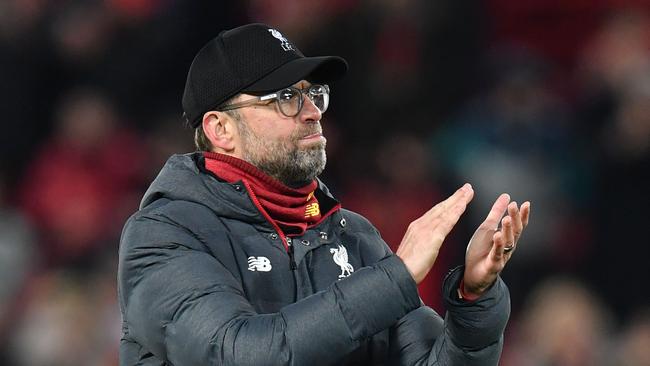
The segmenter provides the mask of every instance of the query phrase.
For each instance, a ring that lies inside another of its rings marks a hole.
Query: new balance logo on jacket
[[[257,257],[252,256],[248,257],[248,270],[251,271],[269,272],[272,268],[272,266],[268,258],[261,256]]]

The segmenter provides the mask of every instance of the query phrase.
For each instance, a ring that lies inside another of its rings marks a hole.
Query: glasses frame
[[[311,91],[316,87],[324,87],[329,98],[330,90],[328,84],[313,84],[305,88],[301,89],[291,86],[272,93],[260,96],[239,102],[225,105],[218,108],[217,111],[225,111],[232,110],[255,105],[267,105],[275,101],[278,107],[278,108],[283,115],[287,117],[295,117],[300,113],[304,105],[304,96],[307,96],[314,105],[315,105],[313,100]],[[289,89],[300,94],[300,98],[298,100],[298,105],[297,112],[292,115],[286,114],[283,110],[280,103],[281,102],[280,97],[283,91]],[[322,114],[326,111],[329,104],[329,99],[327,105],[321,112]],[[316,108],[320,110],[317,106]]]

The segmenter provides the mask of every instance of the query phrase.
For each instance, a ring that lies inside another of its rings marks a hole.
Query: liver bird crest
[[[338,243],[338,248],[331,248],[330,251],[333,255],[333,259],[336,264],[340,266],[342,273],[337,277],[340,279],[344,278],[350,275],[354,270],[353,266],[348,262],[348,254],[346,248],[342,245]]]

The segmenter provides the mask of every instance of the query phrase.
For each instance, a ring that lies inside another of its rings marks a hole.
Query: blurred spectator
[[[650,206],[650,195],[646,194],[650,183],[650,76],[650,19],[646,13],[621,12],[610,18],[596,35],[587,50],[583,63],[587,65],[583,88],[590,91],[588,95],[597,97],[583,102],[583,125],[592,127],[589,146],[597,171],[594,182],[596,200],[592,203],[591,219],[596,229],[593,253],[585,263],[589,264],[590,276],[622,319],[640,304],[650,304],[650,296],[644,291],[639,291],[637,279],[650,277],[650,273],[644,257],[637,254],[644,251],[647,240],[644,240],[647,221],[646,207]]]
[[[587,73],[591,79],[589,87],[606,87],[618,92],[624,91],[630,84],[638,83],[638,77],[644,75],[650,66],[650,54],[648,50],[650,46],[650,20],[647,13],[629,10],[614,13],[610,18],[596,33],[588,43],[581,60],[579,64],[582,71]]]
[[[109,50],[111,37],[115,29],[114,22],[100,0],[87,0],[83,1],[73,0],[64,3],[55,15],[52,25],[52,34],[55,47],[64,61],[69,62],[78,66],[82,64],[97,60],[106,55]]]
[[[582,214],[585,202],[589,202],[593,189],[588,185],[592,172],[574,143],[575,136],[569,123],[567,109],[546,82],[547,64],[525,51],[513,49],[501,49],[492,66],[495,77],[492,85],[476,99],[470,101],[443,127],[435,131],[431,140],[433,155],[441,162],[443,173],[455,177],[458,184],[467,181],[472,183],[476,193],[469,212],[478,223],[500,192],[509,192],[515,201],[530,200],[535,207],[535,216],[512,266],[521,270],[536,262],[538,270],[551,264],[563,268],[572,268],[589,249],[592,228]]]
[[[47,263],[62,263],[83,258],[108,241],[115,240],[127,213],[137,206],[137,201],[124,202],[130,197],[130,190],[138,186],[142,178],[147,148],[132,131],[122,126],[114,107],[98,92],[90,90],[79,90],[67,95],[61,104],[57,118],[57,129],[55,135],[40,150],[34,161],[30,165],[21,190],[22,207],[36,223],[42,242],[42,248]]]
[[[360,0],[334,0],[330,1],[310,0],[250,0],[248,7],[248,12],[251,20],[265,23],[281,29],[290,39],[299,44],[308,40],[323,31],[324,25],[328,23],[333,16],[351,6],[349,5]]]
[[[639,304],[650,304],[650,296],[639,287],[638,279],[650,277],[646,258],[638,254],[644,251],[648,241],[644,240],[647,221],[647,208],[650,204],[650,196],[647,192],[650,182],[649,170],[650,166],[650,89],[619,95],[619,102],[614,111],[613,120],[603,128],[600,147],[598,185],[595,219],[597,230],[595,245],[597,254],[593,264],[592,277],[611,300],[617,311],[625,313],[631,311]],[[648,75],[650,68],[645,73],[641,77]],[[619,267],[612,271],[613,266]]]
[[[581,134],[585,137],[585,141],[596,144],[592,149],[599,150],[600,138],[599,134],[607,123],[612,119],[620,96],[627,93],[630,88],[636,89],[643,85],[647,86],[649,81],[647,71],[650,67],[650,20],[647,13],[628,10],[615,12],[611,14],[601,27],[586,43],[579,58],[576,62],[576,87],[578,94],[579,109],[580,113],[576,122],[580,122]]]
[[[29,37],[31,33],[35,31],[40,22],[47,12],[47,8],[50,0],[5,0],[0,3],[0,40],[12,42],[15,41],[24,41],[25,37]]]
[[[509,331],[506,342],[506,350],[502,359],[502,366],[592,366],[609,365],[606,361],[611,351],[608,347],[611,335],[609,330],[610,316],[601,299],[597,297],[581,283],[567,278],[553,278],[545,281],[533,290],[527,300],[518,323],[509,325],[515,330]]]
[[[619,366],[646,366],[650,365],[650,310],[646,307],[630,318],[626,328],[622,331],[616,344],[617,350],[612,364]]]
[[[0,115],[3,119],[2,130],[0,137],[0,165],[7,169],[4,172],[7,186],[11,189],[17,184],[25,161],[30,155],[30,149],[48,134],[50,108],[53,96],[51,92],[54,87],[50,82],[51,68],[47,50],[47,36],[43,30],[47,21],[49,0],[1,0],[0,5],[0,81]]]
[[[25,366],[46,366],[55,365],[78,366],[108,366],[117,364],[117,352],[120,334],[120,316],[117,310],[114,270],[106,271],[104,266],[91,272],[76,272],[61,270],[56,270],[43,273],[33,283],[22,314],[12,328],[12,336],[8,344],[11,364]],[[105,264],[114,264],[113,260]]]
[[[35,249],[34,237],[32,229],[22,214],[8,204],[6,187],[4,183],[3,172],[0,168],[0,345],[4,342],[9,335],[10,322],[17,310],[17,301],[21,295],[35,266],[38,253]]]

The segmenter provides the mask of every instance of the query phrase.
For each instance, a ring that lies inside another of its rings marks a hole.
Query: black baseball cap
[[[276,91],[304,79],[314,83],[327,83],[343,77],[348,68],[347,63],[343,58],[336,56],[305,57],[299,50],[276,29],[264,24],[253,23],[222,32],[203,47],[194,58],[189,70],[182,100],[185,121],[193,128],[200,126],[204,112],[215,109],[232,97],[242,92],[256,94]]]

